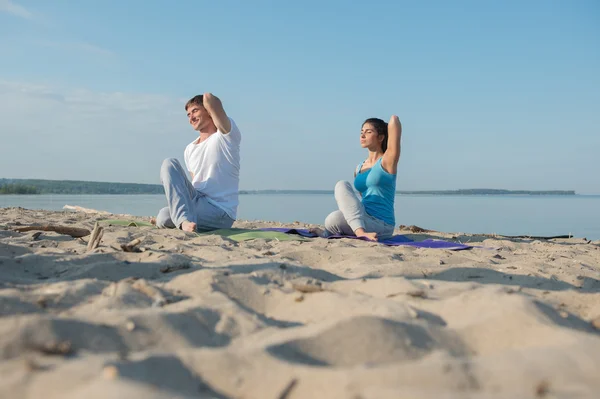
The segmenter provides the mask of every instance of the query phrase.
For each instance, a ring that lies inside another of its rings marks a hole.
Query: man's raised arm
[[[221,133],[228,134],[231,130],[231,123],[223,107],[221,100],[217,97],[210,93],[204,93],[203,96],[203,104],[206,109],[210,115],[215,125]]]

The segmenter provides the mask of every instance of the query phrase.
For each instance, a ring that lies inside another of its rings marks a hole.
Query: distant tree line
[[[39,194],[40,190],[35,186],[20,184],[4,184],[0,186],[0,194]]]
[[[165,194],[162,185],[147,184],[96,182],[80,181],[44,180],[32,179],[0,179],[0,194]]]

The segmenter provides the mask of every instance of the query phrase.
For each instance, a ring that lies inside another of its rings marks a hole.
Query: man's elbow
[[[227,121],[220,124],[220,126],[217,126],[220,131],[225,134],[227,134],[231,132],[232,128],[231,123],[227,117]]]

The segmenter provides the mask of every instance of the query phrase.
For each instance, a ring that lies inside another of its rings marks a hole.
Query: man
[[[156,225],[160,228],[179,228],[187,232],[206,231],[222,228],[230,228],[236,218],[238,199],[241,133],[233,120],[227,115],[219,98],[210,93],[193,97],[185,105],[189,122],[195,130],[199,132],[199,137],[187,146],[184,153],[186,167],[191,177],[191,182],[187,179],[187,174],[176,158],[166,159],[162,164],[160,176],[167,198],[168,206],[160,210],[156,219]]]

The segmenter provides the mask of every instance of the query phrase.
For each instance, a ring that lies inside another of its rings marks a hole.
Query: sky
[[[475,188],[550,190],[574,190],[582,194],[600,194],[600,2],[595,0],[553,1],[372,1],[354,2],[330,0],[292,2],[272,1],[130,0],[126,1],[0,0],[0,177],[81,180],[159,184],[160,161],[173,156],[183,160],[184,147],[198,136],[187,122],[184,105],[189,98],[208,91],[218,96],[242,132],[240,189],[332,189],[337,180],[351,180],[355,166],[368,155],[358,144],[361,125],[365,118],[398,115],[403,125],[402,150],[397,181],[397,190],[425,190]]]

